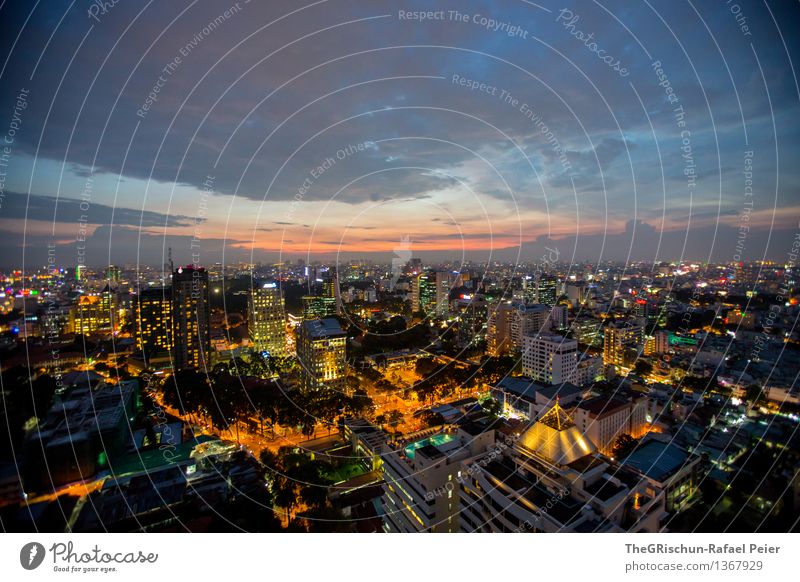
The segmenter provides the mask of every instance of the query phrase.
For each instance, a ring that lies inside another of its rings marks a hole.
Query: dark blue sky
[[[407,236],[412,253],[430,258],[525,260],[540,257],[545,244],[558,247],[562,257],[586,260],[718,260],[785,259],[800,218],[798,190],[798,4],[793,2],[374,2],[211,2],[146,2],[122,0],[104,11],[89,1],[6,2],[0,8],[2,58],[0,120],[6,151],[0,219],[4,266],[42,264],[49,244],[55,244],[59,262],[72,265],[84,230],[88,262],[160,262],[169,245],[180,262],[199,252],[201,262],[305,257],[391,256]],[[429,19],[418,21],[416,11],[434,11]]]

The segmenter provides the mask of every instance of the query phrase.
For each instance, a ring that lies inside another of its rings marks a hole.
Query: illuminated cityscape
[[[0,2],[0,78],[0,530],[18,534],[95,534],[110,547],[107,533],[314,533],[335,534],[454,533],[620,533],[549,554],[553,536],[518,536],[501,554],[531,561],[535,576],[584,576],[593,563],[625,555],[622,546],[693,534],[786,534],[800,531],[800,88],[800,3],[775,1],[687,2],[444,0],[160,2]],[[207,576],[216,567],[288,578],[299,561],[309,577],[410,575],[364,543],[343,569],[316,551],[337,536],[302,536],[302,541],[231,548],[228,535],[218,548],[162,549],[174,571],[136,570],[136,576]],[[425,541],[420,562],[410,542],[405,559],[431,578],[441,574],[428,566],[479,556],[496,568],[494,536],[458,536],[459,554]],[[82,550],[63,572],[55,548],[43,546],[48,572],[92,574]],[[11,556],[26,571],[35,567],[37,543],[21,537]]]
[[[574,265],[550,265],[547,276],[557,281],[555,307],[524,300],[530,273],[540,265],[469,265],[469,273],[451,277],[445,300],[429,300],[430,310],[412,308],[419,260],[409,260],[392,282],[392,265],[366,261],[335,265],[341,277],[316,277],[334,265],[297,263],[177,267],[173,271],[85,268],[78,279],[70,267],[3,274],[3,382],[33,383],[34,401],[6,398],[6,417],[20,419],[10,442],[23,461],[20,481],[5,477],[2,500],[6,512],[24,495],[27,503],[71,507],[61,527],[91,531],[103,524],[121,532],[146,519],[148,531],[169,528],[175,512],[205,514],[187,488],[221,493],[231,477],[246,490],[266,480],[270,512],[259,521],[276,531],[315,515],[336,515],[336,531],[682,531],[719,499],[750,499],[735,519],[765,520],[776,527],[791,515],[794,467],[779,460],[778,452],[791,455],[800,402],[794,380],[800,367],[795,266],[763,262],[758,280],[742,279],[739,265],[659,264],[656,275],[648,264],[581,265],[579,279]],[[756,487],[738,476],[751,464],[766,458],[787,468]],[[315,474],[312,484],[300,485],[266,468],[292,462]],[[308,297],[342,297],[339,314],[308,312]],[[144,474],[156,484],[144,489],[142,509],[120,511]],[[168,485],[176,492],[165,502],[150,497]],[[453,272],[424,262],[426,273]],[[640,308],[643,296],[656,314]],[[570,299],[570,288],[583,290]]]

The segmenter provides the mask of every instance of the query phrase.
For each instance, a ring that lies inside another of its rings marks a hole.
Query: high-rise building
[[[512,331],[514,322],[517,315],[517,309],[515,305],[510,303],[502,303],[498,305],[489,307],[489,312],[487,326],[487,351],[490,356],[498,356],[507,354],[513,351]]]
[[[122,276],[122,271],[119,267],[114,265],[110,265],[106,272],[106,278],[109,284],[115,285],[120,283]]]
[[[459,532],[459,519],[458,486],[462,461],[478,457],[488,458],[488,452],[494,444],[494,431],[479,432],[466,426],[454,432],[442,432],[412,441],[399,450],[386,447],[381,455],[384,493],[382,499],[383,530],[390,533],[441,532]]]
[[[573,307],[578,307],[586,301],[587,297],[587,291],[588,291],[586,283],[582,281],[577,281],[573,282],[566,283],[566,295]]]
[[[204,368],[209,365],[209,356],[211,347],[210,334],[210,314],[209,281],[208,273],[204,268],[188,266],[176,269],[173,273],[172,280],[175,366],[178,370],[188,368]]]
[[[90,293],[79,296],[78,300],[72,311],[72,328],[75,333],[87,335],[100,332],[111,332],[117,323],[117,316],[116,295],[107,287],[101,293]]]
[[[544,304],[552,307],[557,303],[558,295],[558,286],[559,282],[556,277],[542,275],[536,282],[536,299],[537,303]]]
[[[339,273],[337,267],[331,267],[324,275],[322,280],[323,284],[323,296],[327,298],[334,298],[334,312],[330,315],[343,313],[343,303],[340,292],[340,288]]]
[[[434,311],[439,316],[443,316],[448,314],[449,310],[449,296],[451,285],[451,278],[449,273],[445,271],[437,271],[434,276],[435,284]]]
[[[583,317],[573,321],[570,325],[570,329],[577,340],[581,343],[592,347],[599,346],[602,342],[602,321],[591,317]]]
[[[659,330],[654,333],[655,343],[655,353],[660,354],[665,354],[669,352],[669,346],[670,332],[667,330]]]
[[[424,271],[412,279],[412,313],[422,312],[426,313],[430,310],[431,306],[435,301],[436,291],[435,277]]]
[[[146,359],[152,354],[159,352],[170,352],[173,348],[173,303],[172,290],[168,288],[151,288],[140,291],[136,303],[136,319],[135,326],[137,346]]]
[[[327,296],[304,296],[301,298],[303,311],[303,319],[310,320],[324,318],[335,315],[337,311],[337,307],[336,298]]]
[[[459,315],[458,337],[460,344],[465,346],[485,339],[489,305],[484,296],[476,295],[466,295],[456,301],[456,309]]]
[[[577,341],[557,335],[541,335],[525,336],[522,356],[523,374],[541,382],[552,384],[559,384],[575,381],[577,364]]]
[[[281,290],[276,283],[266,283],[258,287],[254,287],[250,292],[248,305],[249,335],[251,346],[254,352],[276,357],[282,357],[286,355],[286,329],[284,300]]]
[[[616,322],[608,325],[604,331],[604,351],[603,356],[605,365],[613,365],[628,368],[632,367],[639,350],[643,347],[644,337],[644,330],[643,326],[630,322]]]
[[[346,333],[335,318],[305,321],[299,326],[297,341],[297,355],[301,368],[302,388],[307,391],[330,388],[342,391],[345,389],[346,369]]]
[[[520,303],[511,305],[515,308],[511,323],[511,338],[512,350],[516,353],[523,351],[523,344],[525,336],[533,335],[543,333],[550,331],[551,321],[551,309],[549,306],[540,304],[528,304]]]

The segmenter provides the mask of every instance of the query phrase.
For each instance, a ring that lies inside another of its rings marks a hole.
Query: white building
[[[511,342],[514,352],[518,353],[522,351],[524,347],[524,339],[526,336],[539,334],[549,332],[551,324],[551,307],[541,304],[533,304],[527,305],[523,303],[512,304],[514,310],[511,322]]]
[[[385,449],[381,457],[384,479],[384,494],[382,498],[383,530],[390,533],[429,532],[459,532],[458,474],[462,461],[479,456],[485,456],[487,451],[494,443],[494,430],[484,431],[476,426],[473,431],[468,424],[453,432],[440,432],[410,443],[400,449]]]
[[[584,386],[589,385],[598,380],[603,380],[604,368],[601,356],[591,356],[585,355],[578,361],[574,383],[579,386]]]
[[[578,428],[605,454],[611,455],[616,440],[625,433],[636,439],[646,433],[648,425],[647,421],[648,399],[643,395],[633,395],[626,397],[611,397],[599,396],[581,402],[573,412],[573,419]]]
[[[557,335],[536,335],[524,337],[522,353],[523,374],[541,382],[552,384],[558,384],[575,381],[577,362],[578,341]]]

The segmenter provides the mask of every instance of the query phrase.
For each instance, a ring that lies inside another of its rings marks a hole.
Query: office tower
[[[570,324],[570,328],[575,338],[582,344],[589,346],[599,346],[602,341],[602,321],[591,317],[585,317],[575,320]]]
[[[524,337],[550,331],[551,323],[551,309],[548,305],[516,303],[512,305],[514,312],[511,322],[511,345],[514,353],[520,353],[523,348]]]
[[[253,288],[250,293],[248,305],[249,333],[251,347],[254,352],[274,357],[282,357],[286,355],[286,331],[284,299],[281,290],[276,283],[266,283],[258,287]]]
[[[121,280],[122,272],[119,267],[114,265],[110,265],[106,272],[106,278],[109,283],[114,285],[118,284]]]
[[[328,313],[317,317],[324,317],[343,313],[343,303],[340,291],[340,284],[338,270],[335,266],[323,271],[319,272],[317,282],[321,282],[322,286],[322,291],[321,296],[326,301],[317,302],[317,305],[326,305],[325,309]]]
[[[522,288],[519,293],[515,293],[515,298],[517,297],[526,304],[533,304],[537,303],[537,297],[538,291],[536,281],[530,276],[526,276],[522,278]]]
[[[304,296],[301,298],[303,311],[303,319],[310,320],[324,318],[335,315],[337,310],[336,298],[327,296]]]
[[[412,281],[412,313],[422,312],[427,314],[436,300],[436,277],[426,272],[414,277]]]
[[[444,271],[437,271],[434,276],[435,284],[434,310],[437,316],[444,316],[448,314],[449,310],[449,296],[451,284],[451,278],[449,273]]]
[[[558,297],[558,279],[550,276],[542,275],[536,282],[536,290],[537,288],[536,299],[537,303],[544,304],[552,307],[556,304]]]
[[[86,294],[79,296],[78,300],[72,311],[72,326],[74,333],[87,335],[100,332],[111,333],[116,323],[116,299],[114,294],[107,286],[102,292]]]
[[[577,341],[557,335],[541,335],[525,336],[522,356],[523,374],[541,382],[552,384],[559,384],[575,381],[577,364]]]
[[[346,361],[346,334],[336,319],[330,318],[302,322],[298,331],[297,344],[297,355],[301,369],[301,384],[304,391],[317,390],[329,388],[343,391],[345,387]]]
[[[629,322],[619,322],[608,325],[604,331],[604,352],[603,356],[605,364],[619,366],[623,368],[630,368],[633,364],[644,341],[644,328],[637,324]]]
[[[512,329],[514,321],[517,316],[517,309],[516,305],[508,303],[503,303],[498,305],[489,307],[489,313],[487,325],[487,351],[489,355],[494,356],[504,355],[513,351]]]
[[[135,329],[138,349],[143,353],[146,359],[152,354],[160,352],[170,352],[173,348],[173,300],[171,288],[152,288],[143,290],[139,293],[136,305],[136,318]]]
[[[188,368],[205,368],[209,366],[210,342],[210,317],[209,278],[208,273],[204,268],[189,266],[175,269],[172,279],[175,364],[177,370]]]

